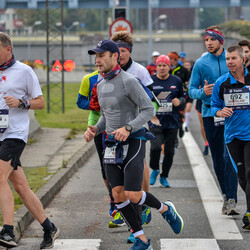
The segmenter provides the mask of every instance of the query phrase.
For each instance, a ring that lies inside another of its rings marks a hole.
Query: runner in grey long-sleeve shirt
[[[102,115],[100,119],[96,125],[98,134],[105,130],[108,134],[110,134],[117,129],[122,127],[127,124],[132,127],[132,132],[136,131],[142,127],[148,121],[155,115],[155,109],[151,101],[145,91],[141,85],[138,80],[131,75],[122,70],[121,71],[118,76],[110,80],[103,79],[98,85],[97,90],[99,103],[102,109]],[[139,111],[139,106],[140,108],[140,114]]]
[[[162,203],[150,193],[142,191],[142,183],[144,166],[145,150],[145,141],[149,133],[142,126],[153,117],[155,112],[153,105],[138,81],[133,76],[121,71],[118,61],[120,52],[117,44],[110,40],[105,40],[100,42],[95,49],[87,51],[90,54],[95,54],[98,71],[102,73],[104,80],[98,84],[98,98],[102,114],[101,120],[94,126],[90,126],[84,135],[85,140],[88,142],[94,138],[97,134],[105,130],[110,137],[106,140],[107,145],[104,156],[104,162],[106,170],[107,178],[112,188],[112,192],[118,209],[134,235],[136,241],[130,250],[140,249],[141,250],[148,250],[152,249],[149,238],[147,239],[140,224],[134,208],[131,203],[148,206],[157,209],[168,223],[176,234],[181,233],[183,226],[183,221],[177,212],[173,204],[169,202]],[[139,114],[139,107],[142,109]]]

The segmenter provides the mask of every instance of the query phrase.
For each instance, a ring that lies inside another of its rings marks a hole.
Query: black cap
[[[119,49],[117,45],[114,41],[110,40],[103,40],[98,43],[97,47],[91,50],[88,50],[88,54],[91,55],[95,54],[96,53],[103,53],[107,51],[113,52],[113,53],[117,52],[120,56],[120,52]]]

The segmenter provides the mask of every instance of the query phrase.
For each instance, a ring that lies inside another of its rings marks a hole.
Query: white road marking
[[[210,171],[206,163],[200,150],[191,133],[185,133],[185,134],[182,140],[186,150],[191,166],[194,175],[201,197],[210,225],[214,235],[215,239],[220,240],[243,240],[242,236],[236,224],[231,216],[222,215],[221,211],[222,207],[222,197],[220,192]]]
[[[101,240],[99,239],[57,239],[54,243],[54,245],[53,250],[98,250],[100,246]]]
[[[220,248],[215,239],[161,239],[161,250],[180,250],[178,249],[185,250],[211,250],[211,249],[215,250],[219,250]]]

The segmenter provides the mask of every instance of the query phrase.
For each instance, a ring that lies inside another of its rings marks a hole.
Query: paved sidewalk
[[[49,172],[55,173],[43,187],[38,190],[36,194],[41,201],[44,207],[46,207],[57,193],[79,167],[81,167],[91,154],[94,152],[95,148],[94,143],[86,143],[83,138],[83,134],[76,135],[72,140],[65,140],[71,129],[46,128],[42,128],[33,136],[34,142],[26,146],[21,158],[22,167],[37,167],[48,166]],[[15,234],[18,241],[24,230],[34,219],[23,204],[15,214]]]

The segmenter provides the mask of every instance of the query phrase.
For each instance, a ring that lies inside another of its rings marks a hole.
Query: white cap
[[[157,51],[155,51],[152,53],[152,57],[156,56],[160,56],[160,53]]]

